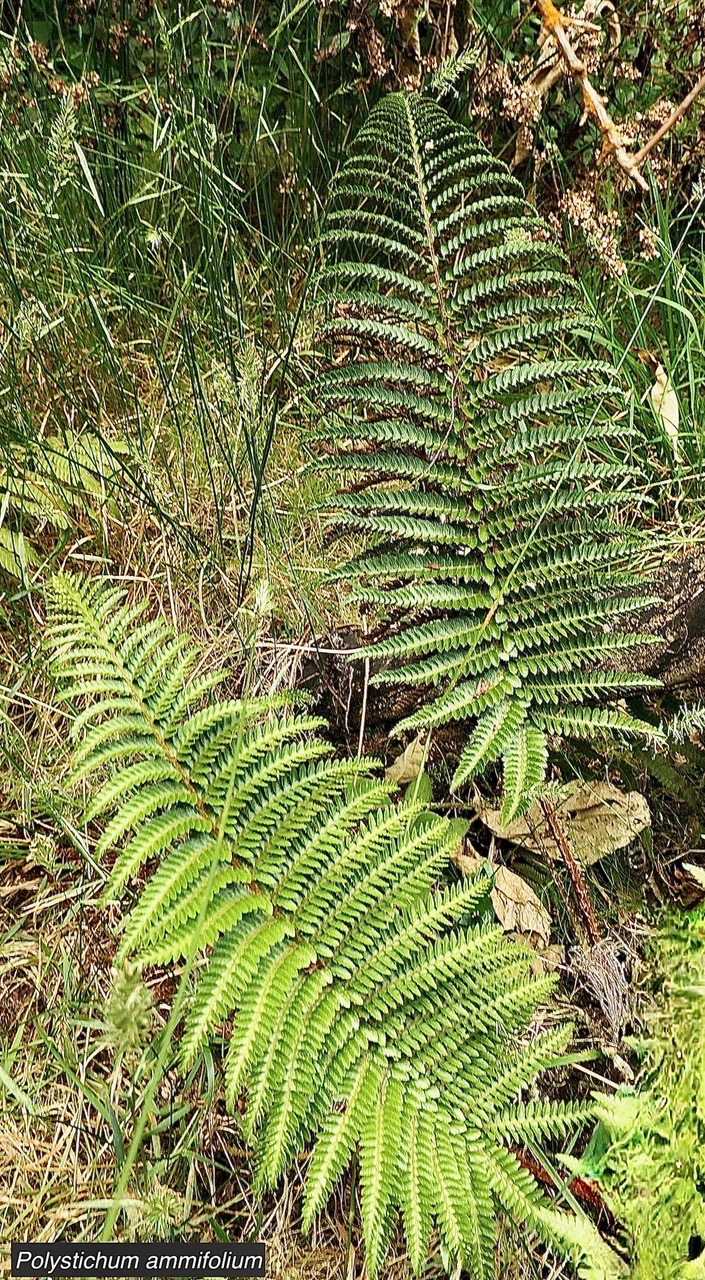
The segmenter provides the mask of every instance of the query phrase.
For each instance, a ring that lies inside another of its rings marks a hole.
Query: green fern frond
[[[548,1137],[565,1138],[571,1132],[584,1126],[594,1114],[594,1103],[571,1103],[552,1100],[539,1103],[531,1102],[513,1107],[503,1116],[499,1116],[492,1126],[498,1134],[518,1144],[537,1143]]]
[[[182,1068],[190,1070],[219,1028],[225,1040],[225,1095],[254,1151],[257,1189],[272,1186],[307,1145],[313,1147],[305,1187],[304,1226],[310,1226],[356,1149],[359,1153],[362,1219],[370,1276],[376,1276],[400,1213],[414,1269],[421,1271],[435,1222],[448,1263],[466,1265],[478,1278],[491,1276],[498,1209],[517,1213],[545,1239],[577,1238],[503,1144],[565,1135],[583,1115],[566,1107],[516,1104],[516,1096],[561,1057],[570,1031],[560,1027],[530,1038],[526,1029],[551,992],[552,977],[533,977],[530,952],[487,921],[488,876],[443,886],[444,873],[458,838],[453,824],[415,803],[392,804],[392,785],[375,779],[368,761],[338,761],[315,735],[320,721],[264,699],[250,704],[213,696],[222,677],[203,677],[196,647],[156,622],[112,585],[59,577],[49,587],[49,636],[55,674],[67,698],[83,703],[74,723],[77,778],[97,789],[87,811],[105,824],[96,851],[112,865],[106,892],[114,898],[140,872],[137,897],[124,922],[120,956],[146,964],[198,958],[179,1051]],[[540,733],[501,677],[485,709],[484,754],[501,748],[510,762],[521,752],[517,738],[527,735],[525,777],[536,776]],[[476,705],[488,696],[473,686]]]
[[[598,668],[611,640],[605,634],[615,612],[638,611],[642,602],[624,586],[638,581],[640,541],[632,511],[643,506],[644,480],[616,369],[605,357],[599,321],[584,306],[550,233],[525,201],[521,187],[473,134],[421,95],[387,94],[362,128],[332,189],[312,300],[326,357],[311,394],[321,425],[314,428],[324,464],[354,474],[354,486],[330,505],[334,524],[366,533],[367,549],[334,576],[353,585],[356,599],[378,605],[393,627],[359,654],[380,662],[376,683],[424,685],[428,704],[403,722],[404,729],[464,719],[478,722],[454,780],[466,781],[510,745],[505,763],[505,812],[519,813],[546,762],[541,729],[579,735],[611,730],[650,737],[649,727],[613,704],[642,681]],[[516,737],[494,730],[506,707],[524,707],[527,729]]]
[[[547,762],[547,746],[545,736],[541,730],[524,719],[504,744],[503,752],[504,770],[504,795],[501,822],[505,826],[529,807],[533,789],[544,779]]]
[[[574,733],[578,736],[587,738],[623,735],[627,739],[646,738],[656,743],[665,742],[665,733],[660,729],[621,711],[601,708],[587,708],[579,706],[568,706],[555,715],[541,714],[541,722],[543,727],[556,734]]]
[[[502,754],[507,744],[511,742],[521,730],[526,714],[526,707],[523,702],[516,700],[506,700],[491,708],[480,717],[469,742],[462,754],[453,781],[453,786],[457,787],[484,770],[486,766]]]

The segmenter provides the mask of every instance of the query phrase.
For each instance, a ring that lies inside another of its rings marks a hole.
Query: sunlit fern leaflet
[[[354,584],[355,599],[387,616],[389,632],[363,652],[380,661],[375,681],[423,687],[423,706],[398,726],[405,730],[468,719],[476,725],[454,779],[463,783],[503,755],[508,773],[503,816],[508,821],[526,806],[531,789],[545,775],[546,733],[648,735],[650,727],[614,702],[626,692],[652,684],[646,677],[605,671],[611,655],[635,644],[633,633],[619,629],[618,618],[645,604],[634,568],[640,541],[635,513],[645,486],[634,456],[633,430],[614,366],[601,353],[597,321],[587,313],[549,230],[525,201],[520,185],[471,133],[433,103],[413,94],[386,96],[363,127],[332,190],[313,296],[320,344],[331,356],[311,392],[322,418],[314,431],[318,463],[351,472],[353,482],[333,506],[336,527],[366,533],[368,548],[335,575]]]
[[[376,1274],[399,1212],[414,1269],[421,1269],[435,1220],[447,1260],[459,1259],[478,1280],[491,1277],[498,1205],[577,1258],[605,1258],[602,1276],[609,1274],[610,1257],[587,1219],[558,1211],[513,1154],[510,1145],[564,1135],[585,1117],[582,1105],[517,1102],[517,1095],[562,1054],[570,1031],[555,1025],[529,1039],[526,1027],[549,993],[553,980],[534,976],[528,952],[486,919],[487,877],[443,885],[449,854],[459,836],[451,823],[416,804],[395,804],[367,761],[338,760],[316,734],[320,721],[269,700],[242,702],[220,695],[223,673],[201,675],[198,650],[110,584],[58,577],[49,590],[49,635],[55,676],[66,700],[81,708],[74,721],[73,784],[96,778],[85,821],[104,825],[96,853],[110,868],[104,900],[119,899],[139,872],[142,886],[126,919],[119,954],[146,963],[166,963],[204,952],[179,1049],[184,1069],[194,1063],[217,1026],[236,1013],[225,1057],[225,1097],[255,1149],[257,1187],[273,1185],[302,1149],[313,1142],[304,1199],[304,1225],[309,1226],[357,1148],[359,1152],[363,1224],[370,1274]]]

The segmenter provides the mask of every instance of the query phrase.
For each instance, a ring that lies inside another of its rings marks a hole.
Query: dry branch
[[[578,57],[568,37],[562,15],[551,0],[537,0],[544,28],[553,38],[572,77],[581,88],[585,110],[597,123],[603,137],[602,160],[613,154],[622,168],[643,191],[648,190],[647,184],[636,163],[633,155],[627,151],[620,133],[607,111],[603,100],[590,81],[583,61]]]
[[[572,20],[563,16],[551,0],[537,0],[545,33],[553,38],[568,71],[581,89],[585,112],[595,120],[601,132],[603,140],[601,162],[613,156],[632,181],[643,191],[649,190],[647,184],[640,170],[640,166],[652,150],[687,111],[705,86],[705,75],[701,76],[697,83],[643,147],[634,154],[626,148],[624,140],[606,108],[604,100],[590,81],[585,64],[575,51],[568,36],[565,23]]]
[[[634,156],[635,164],[640,165],[652,150],[670,130],[686,112],[705,87],[705,74],[703,74],[693,88],[673,111],[662,125]]]
[[[602,935],[595,911],[592,904],[582,868],[572,848],[570,838],[562,825],[551,799],[545,798],[539,801],[548,829],[564,861],[573,889],[577,905],[580,911],[590,945],[594,947],[599,943]]]

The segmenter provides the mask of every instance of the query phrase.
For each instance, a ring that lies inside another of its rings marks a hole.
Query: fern
[[[615,1275],[613,1261],[590,1223],[556,1211],[505,1143],[563,1136],[583,1120],[583,1107],[516,1107],[516,1095],[563,1054],[570,1028],[554,1027],[527,1039],[526,1026],[549,994],[553,979],[533,976],[529,953],[486,918],[487,876],[443,886],[443,874],[457,836],[454,825],[416,803],[395,804],[366,761],[340,761],[315,734],[321,721],[270,700],[242,702],[219,696],[223,675],[198,676],[198,655],[190,641],[147,617],[144,604],[128,604],[117,586],[58,577],[50,587],[50,638],[54,671],[66,699],[84,704],[74,721],[74,779],[96,779],[86,817],[107,822],[97,847],[110,868],[104,899],[117,899],[138,873],[142,888],[124,923],[119,962],[161,963],[203,952],[180,1047],[183,1068],[191,1066],[222,1021],[236,1014],[225,1057],[226,1099],[254,1147],[257,1187],[272,1186],[303,1147],[314,1144],[305,1189],[304,1226],[310,1226],[355,1150],[359,1149],[363,1224],[371,1275],[378,1271],[399,1211],[415,1269],[422,1267],[435,1220],[447,1259],[489,1277],[497,1208],[504,1207],[588,1268],[588,1258],[603,1258],[601,1276]]]
[[[393,94],[376,106],[333,187],[314,292],[320,336],[332,353],[312,392],[323,421],[314,434],[323,453],[318,463],[350,472],[355,484],[334,503],[334,522],[366,532],[369,548],[336,574],[355,585],[357,601],[375,605],[388,620],[387,636],[359,652],[382,661],[374,681],[425,686],[426,704],[399,729],[473,718],[478,723],[454,778],[458,786],[501,757],[505,760],[505,819],[521,813],[544,770],[547,733],[654,733],[643,724],[616,711],[595,709],[640,682],[597,669],[608,645],[625,649],[639,638],[617,629],[614,618],[647,602],[632,589],[641,542],[629,510],[645,487],[634,449],[634,427],[620,402],[616,369],[601,357],[598,321],[585,311],[559,251],[505,166],[435,104],[415,95]]]
[[[702,906],[689,912],[667,913],[649,942],[653,994],[642,1015],[643,1034],[636,1046],[643,1063],[635,1088],[622,1087],[613,1096],[597,1095],[595,1102],[600,1122],[581,1160],[564,1158],[574,1172],[598,1181],[605,1198],[623,1228],[628,1241],[632,1280],[682,1280],[703,1274],[702,1242],[705,1235],[705,1206],[703,1199],[705,1132],[705,1042],[703,1008],[705,989],[705,913]]]
[[[483,51],[481,43],[474,43],[455,56],[444,59],[429,78],[429,88],[439,101],[454,89],[461,79],[476,68],[483,58]]]

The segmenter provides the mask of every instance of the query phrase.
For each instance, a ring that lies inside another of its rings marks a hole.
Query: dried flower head
[[[644,227],[638,231],[638,238],[640,245],[640,256],[647,261],[650,261],[657,257],[658,249],[658,244],[656,232],[652,229],[648,227]]]
[[[626,268],[620,249],[618,234],[620,220],[616,211],[598,211],[594,187],[589,185],[581,189],[574,189],[566,193],[559,202],[559,211],[581,230],[589,247],[593,250],[600,262],[604,274],[617,278],[624,275]]]
[[[28,52],[38,66],[45,66],[47,62],[48,54],[47,48],[42,44],[38,42],[33,42],[29,45]]]
[[[113,971],[113,991],[105,1010],[105,1022],[108,1039],[119,1055],[140,1049],[149,1036],[152,1016],[152,1000],[150,992],[143,982],[140,966],[125,961],[121,968]]]

